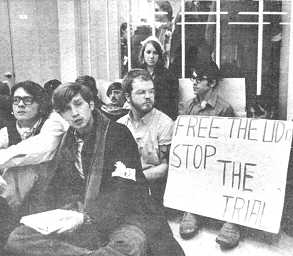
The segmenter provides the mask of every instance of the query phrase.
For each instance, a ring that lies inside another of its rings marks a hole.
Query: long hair
[[[33,97],[33,100],[39,104],[38,115],[43,118],[47,118],[51,110],[50,107],[50,103],[49,98],[43,87],[42,87],[38,84],[32,81],[28,80],[17,83],[13,86],[11,90],[11,106],[12,104],[12,100],[14,96],[15,91],[19,88],[22,88]]]
[[[159,56],[158,61],[155,66],[155,69],[160,69],[164,67],[165,63],[163,55],[163,50],[160,44],[154,40],[150,40],[146,42],[145,42],[141,48],[138,59],[139,61],[139,63],[142,68],[146,68],[146,66],[144,58],[144,53],[147,45],[150,44],[154,47],[157,52]]]
[[[84,100],[88,103],[90,103],[90,101],[94,101],[94,98],[92,93],[88,86],[87,87],[77,82],[72,82],[70,83],[66,83],[59,86],[53,93],[52,100],[53,104],[53,108],[58,112],[64,112],[66,109],[67,105],[76,95],[80,94]]]

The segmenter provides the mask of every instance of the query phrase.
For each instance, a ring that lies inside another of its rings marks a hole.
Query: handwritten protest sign
[[[253,228],[275,233],[279,231],[284,199],[286,180],[293,128],[293,122],[272,120],[241,118],[208,117],[204,116],[179,116],[175,124],[169,162],[169,172],[164,201],[165,206],[239,224]]]

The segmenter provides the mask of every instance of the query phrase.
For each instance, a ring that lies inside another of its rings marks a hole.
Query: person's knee
[[[12,232],[9,236],[6,243],[4,248],[7,252],[16,253],[20,253],[26,250],[25,246],[26,242],[26,241],[30,240],[29,236],[27,235],[25,235],[26,230],[26,227],[22,226],[20,226],[15,229]]]
[[[9,236],[6,243],[4,247],[5,251],[13,253],[15,253],[19,251],[19,246],[20,242],[17,235],[13,234],[15,233],[13,231]]]
[[[123,225],[112,233],[109,238],[110,241],[108,245],[109,246],[118,251],[123,255],[136,256],[141,256],[146,255],[147,245],[146,236],[143,231],[139,228],[133,225]]]

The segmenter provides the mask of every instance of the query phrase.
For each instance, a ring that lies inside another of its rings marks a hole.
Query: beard
[[[132,99],[130,102],[131,106],[135,109],[136,112],[142,114],[140,115],[144,115],[150,112],[151,112],[154,107],[154,102],[152,101],[151,100],[146,102],[142,104],[139,104],[135,102],[134,103]]]

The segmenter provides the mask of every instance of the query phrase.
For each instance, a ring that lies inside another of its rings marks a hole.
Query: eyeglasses
[[[119,95],[123,93],[123,91],[121,90],[117,90],[113,89],[110,94],[112,94]]]
[[[205,80],[209,80],[208,79],[206,76],[197,76],[195,77],[193,76],[190,78],[193,83],[199,83]]]
[[[24,104],[25,105],[30,105],[34,102],[34,98],[30,96],[26,96],[22,97],[18,96],[14,96],[16,97],[13,97],[13,105],[18,105],[20,102],[21,100]]]

